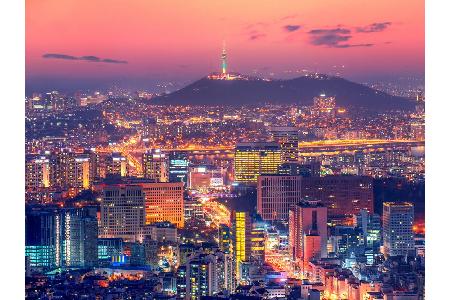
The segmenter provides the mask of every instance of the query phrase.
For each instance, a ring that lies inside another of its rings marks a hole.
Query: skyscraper
[[[26,212],[26,240],[25,255],[29,257],[31,267],[43,271],[53,269],[57,267],[68,268],[75,267],[80,268],[95,267],[98,263],[98,248],[97,244],[98,236],[98,224],[95,207],[69,208],[33,207],[27,207]]]
[[[160,222],[167,221],[177,226],[177,228],[184,228],[184,209],[183,186],[183,182],[167,182],[165,183],[139,183],[145,194],[145,223],[150,224],[156,222]]]
[[[143,154],[142,161],[144,174],[144,178],[152,179],[157,182],[169,182],[169,157],[163,152],[159,149],[153,149],[148,151]]]
[[[415,246],[413,229],[414,213],[414,207],[412,203],[406,202],[385,202],[383,205],[383,213],[382,217],[383,223],[383,243],[385,255],[392,256],[397,256],[414,255],[415,251]]]
[[[328,256],[327,255],[327,207],[317,201],[302,201],[291,208],[289,219],[289,246],[292,257],[296,263],[300,267],[303,272],[307,271],[309,260]]]
[[[185,185],[187,182],[189,163],[187,152],[183,151],[173,151],[169,153],[169,182],[183,182]]]
[[[59,266],[59,250],[60,243],[57,237],[59,228],[57,223],[58,219],[56,210],[52,210],[34,209],[27,207],[25,221],[25,256],[29,257],[29,261],[31,269],[37,269],[41,271],[51,270]]]
[[[258,176],[262,174],[276,174],[279,166],[281,163],[281,152],[280,147],[277,143],[261,142],[243,142],[237,144],[235,150],[234,166],[235,174],[235,183],[256,184]]]
[[[210,255],[200,254],[189,259],[186,265],[186,295],[188,299],[199,299],[203,296],[211,296],[218,292],[217,259],[214,255]]]
[[[298,149],[299,137],[298,128],[294,127],[286,126],[274,126],[270,127],[269,131],[272,139],[280,145],[282,158],[281,156],[282,162],[298,162]]]
[[[240,263],[249,259],[251,251],[251,233],[252,227],[250,217],[248,212],[241,212],[233,211],[231,215],[232,232],[233,250],[233,255],[236,265],[236,270],[240,270]],[[237,274],[238,279],[240,274]]]
[[[96,267],[98,264],[98,222],[96,216],[97,209],[94,207],[86,207],[82,208],[67,208],[61,209],[59,219],[61,222],[59,227],[61,230],[61,265],[64,267],[80,267],[84,268],[91,267]]]
[[[288,221],[289,217],[289,208],[300,200],[302,195],[301,176],[269,175],[262,175],[258,177],[257,196],[257,211],[261,216],[263,220],[270,221]]]
[[[134,240],[136,236],[144,225],[145,221],[145,199],[143,189],[142,187],[135,185],[109,185],[103,189],[101,198],[100,233],[102,238],[122,238],[126,240]]]

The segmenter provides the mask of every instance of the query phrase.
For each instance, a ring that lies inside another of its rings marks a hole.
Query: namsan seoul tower
[[[221,57],[222,67],[222,75],[224,75],[224,77],[227,73],[227,56],[226,52],[225,41],[223,43],[223,48]]]

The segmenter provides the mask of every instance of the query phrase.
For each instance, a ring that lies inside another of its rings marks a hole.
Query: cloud
[[[84,60],[92,62],[99,62],[102,60],[98,57],[94,56],[83,56],[78,59],[83,60]]]
[[[282,27],[284,28],[283,29],[289,32],[293,32],[298,30],[302,27],[299,25],[286,25]]]
[[[106,63],[119,64],[126,64],[129,62],[122,60],[118,60],[107,58],[103,59],[96,56],[84,56],[78,57],[70,55],[62,54],[47,53],[47,54],[42,55],[43,58],[49,59],[53,59],[74,60],[78,60],[92,62]]]
[[[327,35],[337,34],[335,35],[346,34],[350,34],[351,32],[351,30],[350,29],[342,28],[336,28],[332,29],[314,29],[308,32],[311,34],[322,35],[328,34]]]
[[[59,54],[47,53],[49,54],[45,54],[41,57],[45,58],[56,59],[77,60],[79,59],[77,57],[63,54]]]
[[[375,45],[376,44],[370,43],[367,43],[363,44],[340,44],[334,47],[339,48],[343,48],[360,47],[371,47]]]
[[[350,29],[338,27],[339,28],[327,29],[313,29],[308,32],[311,38],[310,43],[317,46],[326,46],[332,48],[341,48],[364,47],[371,47],[375,45],[371,43],[354,44],[348,43],[353,37]]]
[[[105,58],[107,59],[103,59],[102,62],[108,63],[121,64],[127,64],[128,62],[123,60],[119,60],[111,59]]]
[[[340,43],[349,41],[352,37],[350,30],[345,28],[335,28],[333,29],[314,29],[308,32],[311,38],[311,44],[318,46],[326,46],[330,47],[341,48],[345,46]]]
[[[373,23],[366,26],[361,27],[357,27],[356,30],[358,32],[364,33],[379,32],[383,31],[393,24],[390,22],[376,22],[378,23]]]
[[[258,32],[250,34],[249,39],[250,40],[257,40],[262,38],[266,36],[266,34],[260,33],[256,33]]]

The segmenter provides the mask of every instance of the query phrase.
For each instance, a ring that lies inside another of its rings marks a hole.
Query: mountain
[[[304,76],[287,80],[266,80],[255,78],[247,78],[231,80],[215,80],[205,77],[175,92],[154,98],[150,102],[156,104],[193,105],[247,105],[265,103],[276,103],[285,104],[296,103],[300,105],[311,105],[315,96],[324,93],[330,96],[335,96],[337,105],[345,107],[352,106],[365,108],[371,110],[410,109],[414,108],[414,102],[408,99],[391,95],[371,88],[364,85],[352,82],[342,78],[323,75],[316,76]]]

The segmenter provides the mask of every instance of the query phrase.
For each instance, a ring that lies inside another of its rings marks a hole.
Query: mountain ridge
[[[314,97],[323,93],[327,95],[336,97],[337,106],[348,106],[359,107],[371,110],[413,109],[414,104],[412,100],[398,96],[394,96],[342,78],[324,75],[310,75],[285,80],[281,79],[267,80],[258,78],[242,77],[242,79],[228,80],[218,80],[204,77],[172,93],[153,98],[150,102],[156,104],[191,105],[252,105],[265,103],[311,105]]]

